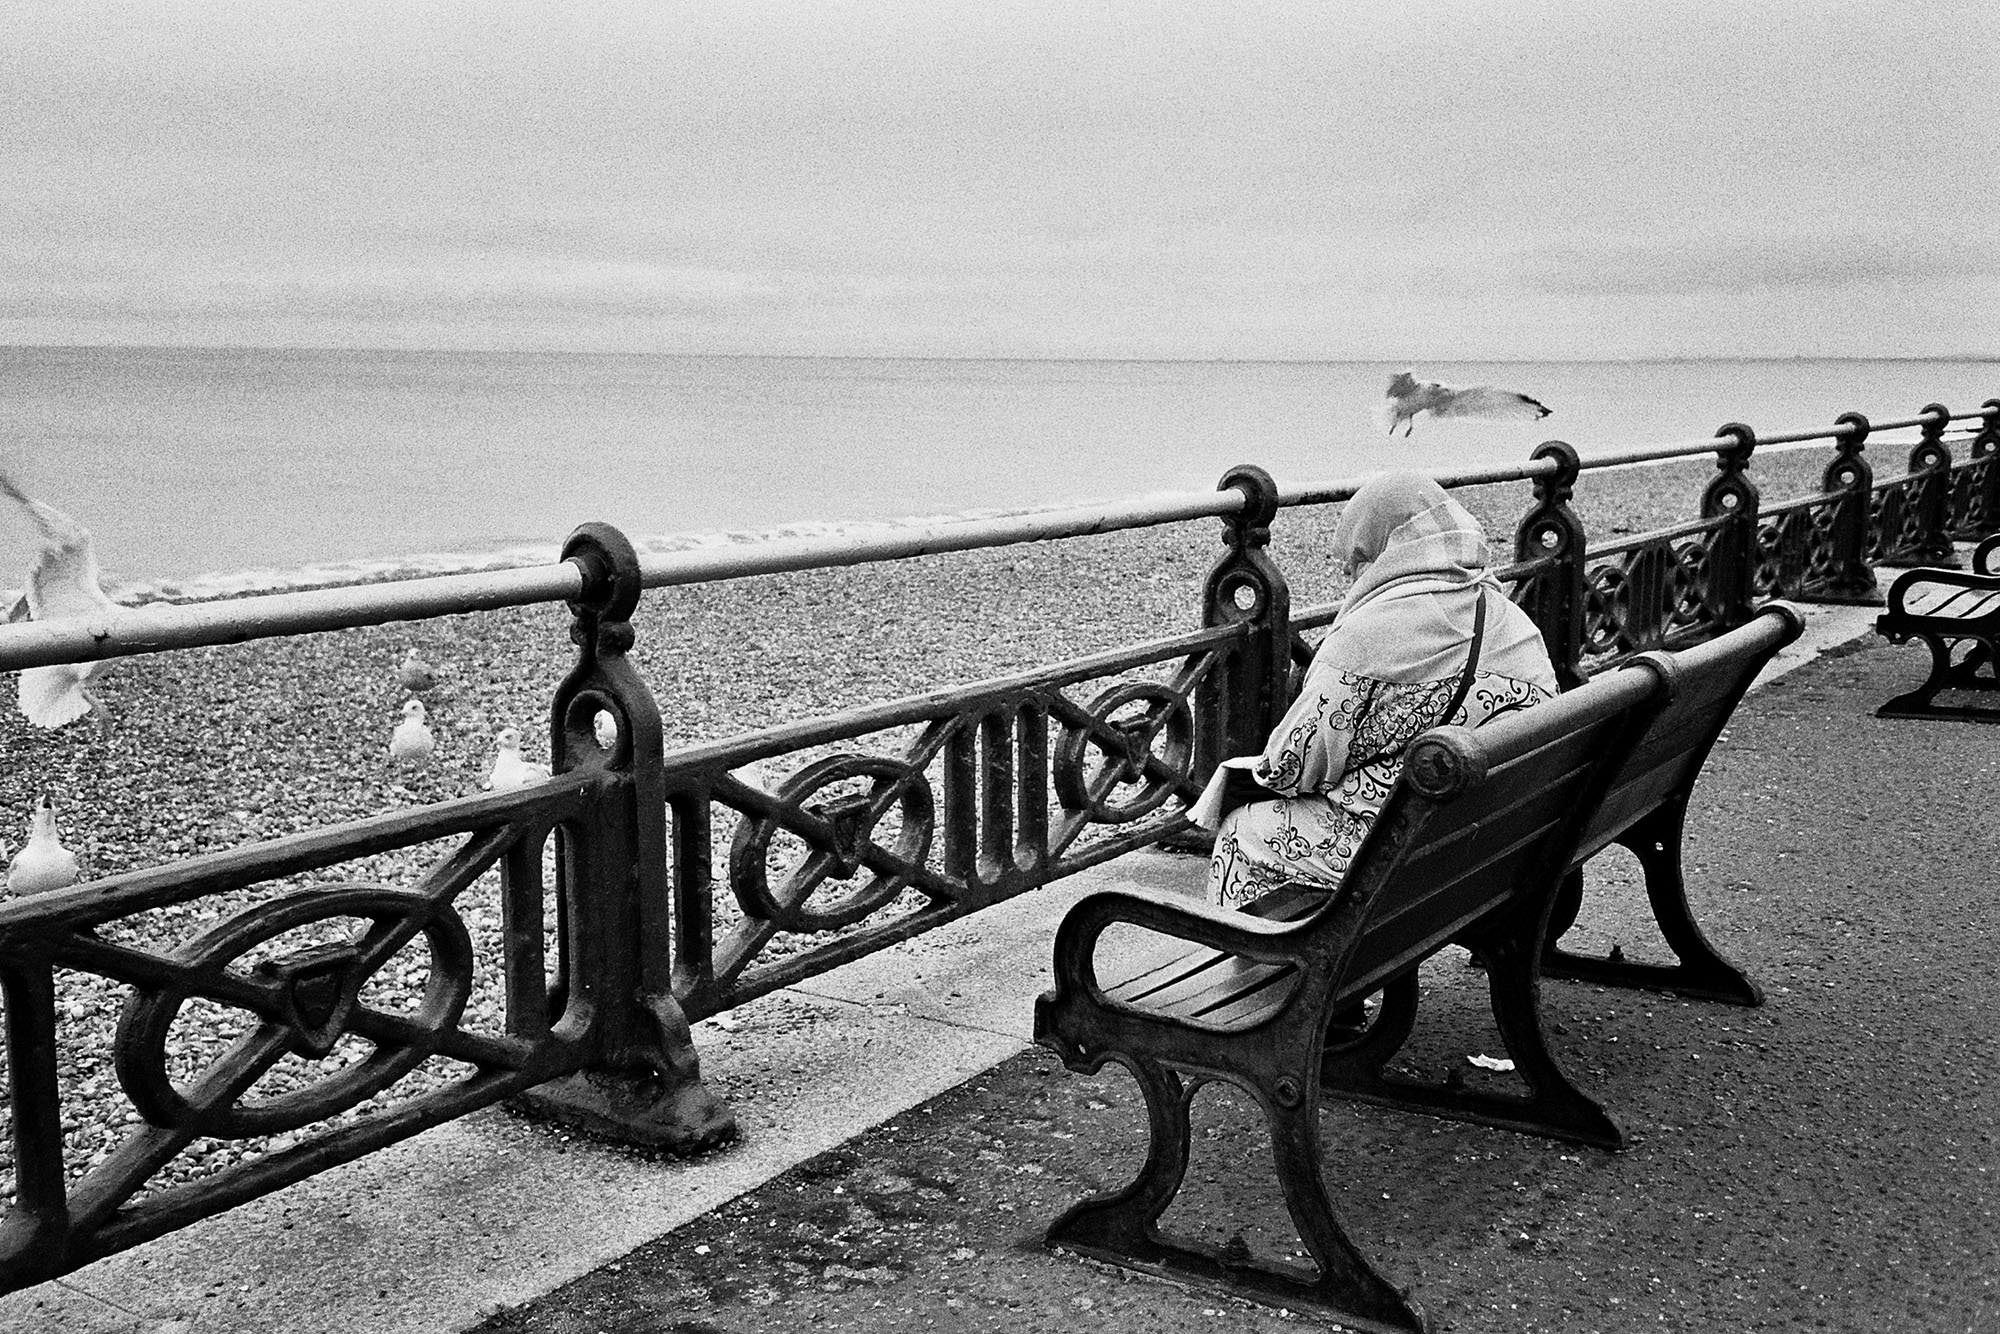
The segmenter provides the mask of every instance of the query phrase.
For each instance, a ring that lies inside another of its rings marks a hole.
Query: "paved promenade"
[[[2000,731],[1962,723],[1877,721],[1873,705],[1922,676],[1922,653],[1865,637],[1872,612],[1813,609],[1809,636],[1744,704],[1697,791],[1688,837],[1691,891],[1712,939],[1765,987],[1768,1003],[1753,1011],[1552,981],[1543,988],[1558,1054],[1625,1124],[1633,1145],[1618,1156],[1421,1116],[1333,1103],[1324,1117],[1331,1177],[1352,1234],[1422,1301],[1441,1331],[1985,1331],[2000,1328],[1999,1099],[2000,937],[1992,874],[2000,855]],[[1329,1329],[1328,1321],[1140,1278],[1041,1249],[1039,1230],[1077,1195],[1128,1180],[1143,1142],[1131,1082],[1115,1070],[1083,1079],[1026,1043],[1033,997],[1047,985],[1050,932],[1078,892],[1116,882],[1194,887],[1200,863],[1165,853],[1142,855],[773,997],[696,1030],[707,1078],[738,1111],[741,1142],[699,1161],[650,1161],[491,1111],[1,1302],[0,1330],[234,1334],[325,1331],[742,1332],[777,1330]],[[1170,1223],[1279,1253],[1287,1249],[1257,1119],[1241,1097],[1213,1087],[1202,1096],[1189,1198]],[[1441,1070],[1496,1047],[1478,973],[1450,958],[1426,968],[1426,1017],[1411,1058]],[[1588,946],[1654,952],[1630,866],[1611,865],[1581,929]]]

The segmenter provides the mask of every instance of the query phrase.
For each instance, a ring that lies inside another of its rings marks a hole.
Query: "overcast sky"
[[[1439,359],[2000,352],[2000,5],[1913,2],[1345,3],[714,0],[710,3],[93,3],[0,3],[0,342],[526,347],[682,352]]]

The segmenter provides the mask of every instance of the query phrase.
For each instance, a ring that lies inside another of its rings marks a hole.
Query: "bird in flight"
[[[7,613],[7,621],[88,618],[102,627],[126,612],[104,592],[91,534],[66,513],[26,495],[9,475],[0,471],[0,490],[18,505],[38,532],[37,549],[22,596]],[[19,673],[19,709],[29,722],[42,728],[58,728],[91,713],[101,729],[107,725],[107,712],[88,684],[113,664],[101,661],[31,667]]]
[[[1535,420],[1551,415],[1551,409],[1527,395],[1482,385],[1459,389],[1434,382],[1416,380],[1408,370],[1392,374],[1381,415],[1391,436],[1402,425],[1404,436],[1410,435],[1416,414],[1427,411],[1435,417],[1478,417]]]

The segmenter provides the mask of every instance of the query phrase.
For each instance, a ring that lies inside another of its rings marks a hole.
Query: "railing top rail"
[[[1456,487],[1530,480],[1556,472],[1560,466],[1554,459],[1537,459],[1524,464],[1451,472],[1435,472],[1430,474],[1440,486],[1449,489]],[[1350,498],[1372,475],[1361,475],[1278,489],[1277,502],[1280,508],[1343,502]]]
[[[572,560],[555,564],[307,590],[176,605],[156,604],[122,609],[105,617],[31,621],[0,625],[0,671],[214,645],[579,598],[586,585],[581,567]]]
[[[1244,493],[1233,487],[1216,491],[1160,494],[1133,500],[1004,515],[974,520],[942,520],[914,523],[879,532],[826,535],[640,555],[641,587],[655,588],[732,579],[807,569],[861,564],[965,550],[1105,533],[1236,513],[1245,505]]]
[[[177,605],[155,604],[120,611],[100,620],[70,619],[0,625],[0,671],[214,645],[579,598],[585,589],[581,566],[566,560],[556,564],[289,592]],[[643,555],[640,560],[641,585],[652,588],[864,563],[1114,531],[1239,512],[1245,503],[1242,491],[1229,488],[971,520],[938,520],[875,533],[830,535]]]

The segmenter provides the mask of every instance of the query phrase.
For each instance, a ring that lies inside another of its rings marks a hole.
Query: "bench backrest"
[[[1369,993],[1483,920],[1519,904],[1524,895],[1553,890],[1614,769],[1626,758],[1670,693],[1669,675],[1657,662],[1641,660],[1602,675],[1533,709],[1501,716],[1475,731],[1461,727],[1434,728],[1413,742],[1398,780],[1342,885],[1325,909],[1328,941],[1337,943],[1335,1006]]]
[[[1772,602],[1744,626],[1680,652],[1643,654],[1639,660],[1651,662],[1669,681],[1669,696],[1612,776],[1578,843],[1571,865],[1581,863],[1669,801],[1684,801],[1715,743],[1741,699],[1772,656],[1801,635],[1805,624],[1799,612],[1784,602]]]

